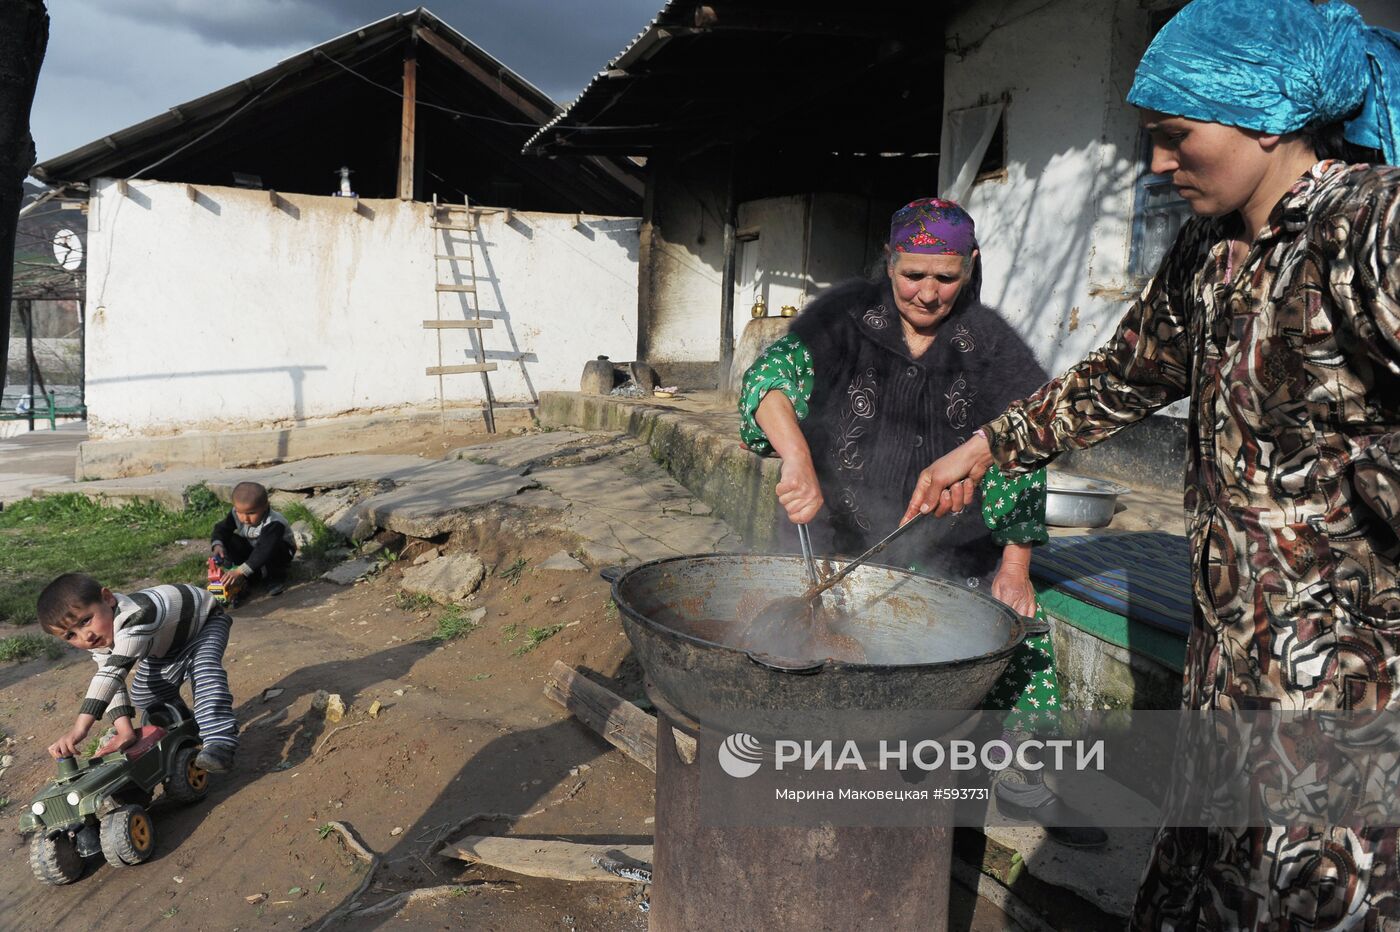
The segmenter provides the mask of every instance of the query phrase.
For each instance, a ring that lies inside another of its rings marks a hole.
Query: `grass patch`
[[[560,632],[566,625],[561,623],[550,626],[528,628],[525,635],[525,640],[514,652],[515,656],[520,656],[531,651],[547,640]]]
[[[106,586],[119,589],[168,568],[166,550],[179,539],[205,539],[227,508],[206,487],[196,485],[185,494],[189,505],[178,512],[152,502],[136,502],[118,506],[102,505],[74,492],[18,502],[0,511],[0,577],[7,582],[0,590],[0,620],[20,625],[33,622],[37,595],[49,581],[66,572],[83,572],[95,577]]]
[[[278,509],[291,525],[299,521],[305,522],[310,529],[310,539],[299,551],[301,559],[311,561],[324,560],[328,551],[336,547],[343,546],[346,542],[342,536],[327,526],[301,503],[293,503]]]
[[[406,611],[423,611],[431,609],[435,604],[434,600],[424,593],[412,593],[402,590],[398,591],[395,602],[397,608]]]
[[[436,641],[449,641],[469,634],[480,627],[480,622],[473,620],[457,606],[451,606],[437,619],[437,628],[432,637]]]
[[[503,626],[501,630],[501,634],[504,641],[509,642],[513,641],[519,634],[520,625],[517,623],[510,623]]]
[[[11,801],[8,797],[4,796],[0,796],[0,811],[2,811],[8,807],[11,803]]]
[[[23,661],[39,656],[45,656],[51,659],[56,659],[64,654],[64,649],[57,639],[46,635],[22,634],[0,638],[0,661]]]
[[[528,562],[525,558],[518,558],[511,564],[497,573],[498,578],[504,579],[515,585],[519,583],[522,573]]]
[[[175,564],[156,573],[155,578],[158,582],[174,584],[184,583],[201,584],[207,577],[209,554],[202,550],[188,555]]]

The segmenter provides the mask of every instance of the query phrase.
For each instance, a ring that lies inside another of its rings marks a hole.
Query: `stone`
[[[443,604],[450,604],[464,599],[478,588],[485,577],[486,569],[481,560],[470,554],[457,554],[440,558],[424,565],[412,567],[405,571],[400,582],[401,588],[412,594],[423,594]]]
[[[339,585],[350,585],[372,572],[377,565],[377,560],[367,557],[363,557],[346,561],[323,574],[321,578]]]
[[[245,896],[245,901],[251,905],[258,905],[267,900],[267,894],[263,893],[259,893],[251,895]]]
[[[414,566],[420,566],[435,560],[439,558],[441,551],[436,547],[432,547],[420,554],[412,561]]]
[[[280,510],[295,504],[300,504],[310,497],[307,493],[293,491],[277,490],[269,493],[269,504],[274,509]]]
[[[364,505],[356,505],[337,517],[334,521],[328,522],[328,527],[336,533],[354,542],[358,542],[367,538],[375,532],[376,526],[369,508]]]
[[[539,569],[569,572],[576,572],[587,571],[587,567],[565,551],[560,550],[538,565]]]
[[[605,395],[613,389],[615,380],[614,368],[606,356],[600,356],[595,360],[586,363],[580,381],[580,392],[584,394]]]
[[[370,556],[375,555],[386,548],[384,542],[377,540],[369,540],[360,547],[360,556]]]
[[[657,374],[653,368],[645,362],[635,361],[628,364],[629,374],[632,380],[636,384],[648,394],[654,391],[660,384]]]
[[[0,758],[0,767],[8,768],[14,764],[15,758],[11,755],[7,754]]]
[[[269,688],[264,691],[262,695],[263,701],[268,701],[282,694],[285,690],[281,688]]]
[[[391,830],[390,835],[395,837],[401,835],[404,830],[402,827],[396,826]]]
[[[563,602],[563,598],[558,595],[554,595],[549,598],[548,601],[551,604],[559,604]]]
[[[310,544],[313,538],[313,530],[309,522],[302,520],[293,523],[290,528],[297,550],[302,551]]]
[[[383,708],[382,703],[378,700],[374,700],[368,710],[368,715],[372,718],[377,718]]]

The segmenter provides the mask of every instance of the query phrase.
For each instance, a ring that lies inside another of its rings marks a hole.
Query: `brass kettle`
[[[763,297],[758,297],[752,306],[751,311],[752,318],[757,319],[763,318],[767,316],[767,307]]]

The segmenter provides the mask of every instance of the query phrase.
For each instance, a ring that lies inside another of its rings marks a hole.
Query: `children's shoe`
[[[232,769],[235,757],[235,748],[225,744],[205,745],[196,757],[194,762],[196,767],[212,773],[223,773]]]

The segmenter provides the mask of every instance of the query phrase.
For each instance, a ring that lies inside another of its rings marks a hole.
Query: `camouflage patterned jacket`
[[[1400,666],[1400,506],[1400,169],[1321,161],[1279,203],[1231,281],[1226,280],[1230,230],[1227,219],[1195,219],[1186,225],[1158,273],[1103,347],[986,426],[994,457],[1007,473],[1042,466],[1060,452],[1091,445],[1178,399],[1191,396],[1185,502],[1198,616],[1189,647],[1184,699],[1189,708],[1376,708],[1392,701],[1390,684]]]

